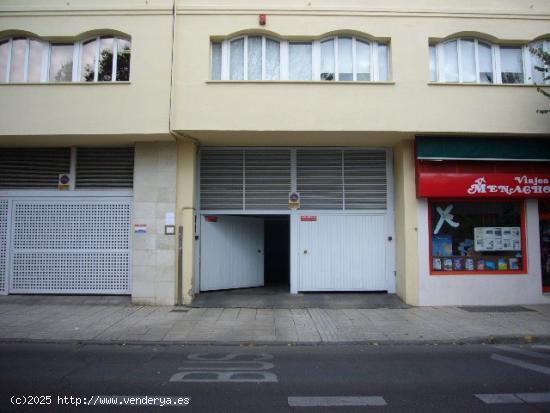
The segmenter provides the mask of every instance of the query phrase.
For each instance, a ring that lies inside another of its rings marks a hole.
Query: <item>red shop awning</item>
[[[417,197],[490,198],[550,198],[550,162],[501,162],[479,161],[465,161],[445,160],[441,161],[421,160],[417,159],[416,165]]]

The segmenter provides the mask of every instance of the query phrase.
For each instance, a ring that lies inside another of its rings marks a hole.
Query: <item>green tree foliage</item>
[[[113,53],[111,49],[103,49],[100,54],[98,68],[98,81],[112,81]],[[126,47],[123,49],[118,51],[117,56],[117,60],[116,81],[129,81],[130,63],[130,59],[131,53],[130,48]],[[83,68],[84,72],[83,77],[86,82],[94,81],[94,76],[95,74],[94,69],[91,65],[87,65]]]
[[[124,47],[123,49],[118,51],[117,64],[117,70],[116,79],[119,81],[129,81],[130,71],[130,62],[131,52],[129,47]]]
[[[529,48],[532,54],[539,58],[541,65],[534,65],[534,69],[542,73],[542,78],[544,82],[550,80],[550,53],[544,51],[540,46],[539,48]],[[550,99],[550,93],[539,86],[536,91]],[[550,109],[538,109],[536,113],[546,114],[550,113]]]

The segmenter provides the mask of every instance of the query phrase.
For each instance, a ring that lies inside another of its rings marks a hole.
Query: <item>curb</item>
[[[474,337],[452,340],[447,339],[435,340],[376,340],[354,341],[322,341],[300,342],[264,341],[192,341],[178,340],[166,341],[144,340],[110,340],[52,339],[4,338],[0,338],[0,344],[61,344],[84,345],[152,346],[247,346],[251,347],[258,346],[338,346],[353,345],[376,346],[414,346],[424,345],[428,346],[447,345],[469,345],[526,344],[550,344],[550,335],[526,336],[512,335],[508,336],[492,336]]]

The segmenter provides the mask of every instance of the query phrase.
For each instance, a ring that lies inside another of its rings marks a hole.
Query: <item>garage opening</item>
[[[264,222],[264,235],[265,233],[264,246],[265,251],[264,260],[264,278],[265,286],[274,289],[279,289],[288,292],[290,288],[290,223],[289,216],[274,217],[266,218]]]
[[[200,273],[200,291],[208,291],[262,287],[267,290],[273,291],[290,292],[290,217],[285,215],[202,215],[201,220],[201,250]]]

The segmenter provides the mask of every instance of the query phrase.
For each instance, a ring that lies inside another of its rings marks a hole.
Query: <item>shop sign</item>
[[[424,173],[420,172],[418,182],[418,197],[451,197],[484,198],[550,198],[550,175],[544,174],[524,174],[502,173],[485,174],[465,173]]]

